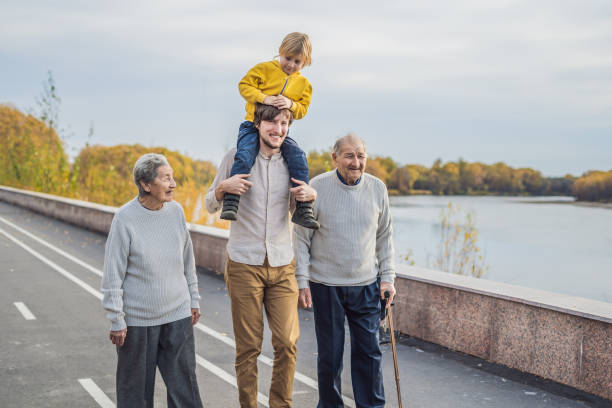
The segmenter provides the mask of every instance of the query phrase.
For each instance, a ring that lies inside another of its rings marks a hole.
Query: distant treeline
[[[444,163],[438,159],[430,168],[420,165],[410,164],[401,166],[389,157],[373,156],[367,160],[366,172],[371,173],[385,182],[391,194],[399,195],[422,194],[447,195],[481,195],[486,194],[509,195],[574,195],[578,200],[603,201],[612,200],[612,172],[589,172],[579,178],[569,175],[562,177],[544,177],[539,171],[528,168],[513,168],[502,162],[490,165],[477,162],[471,163],[462,160]],[[330,152],[315,152],[308,154],[311,177],[334,168]]]
[[[62,142],[55,131],[34,116],[24,114],[12,106],[0,105],[0,184],[79,199],[119,207],[137,195],[137,188],[132,180],[132,168],[137,158],[148,152],[164,154],[173,168],[175,178],[179,187],[175,194],[175,199],[182,204],[188,221],[225,227],[227,223],[207,214],[203,205],[203,198],[216,173],[216,168],[211,162],[194,160],[189,157],[162,147],[145,147],[140,145],[88,146],[82,149],[72,165],[69,164]]]
[[[137,190],[132,181],[132,167],[136,159],[146,152],[164,153],[173,168],[178,187],[175,197],[184,207],[188,221],[221,226],[227,225],[206,213],[203,204],[203,197],[216,173],[215,165],[207,161],[194,160],[189,157],[162,147],[145,147],[140,145],[88,146],[81,150],[73,164],[69,163],[62,141],[54,130],[42,121],[31,115],[24,114],[12,106],[0,105],[0,184],[81,199],[108,205],[120,206],[136,195]],[[598,201],[612,201],[612,172],[591,171],[578,178],[569,175],[561,178],[546,178],[536,170],[524,168],[515,169],[503,163],[490,165],[463,161],[442,163],[439,159],[429,168],[419,165],[399,165],[390,157],[369,157],[366,170],[386,183],[391,194],[437,194],[573,195],[579,200]],[[334,168],[330,153],[313,151],[308,156],[311,177]]]

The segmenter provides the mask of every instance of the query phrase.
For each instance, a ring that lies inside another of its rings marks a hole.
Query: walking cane
[[[395,373],[395,377],[397,393],[398,404],[399,408],[402,408],[402,402],[401,397],[399,376],[397,356],[396,346],[395,339],[395,333],[393,324],[392,309],[390,304],[387,310],[387,318],[389,326],[391,333],[391,341],[392,351]],[[390,294],[387,290],[384,294],[385,298],[384,306],[386,307]]]

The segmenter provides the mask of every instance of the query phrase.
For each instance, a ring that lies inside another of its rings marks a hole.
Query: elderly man
[[[317,190],[318,196],[313,212],[322,226],[317,232],[300,227],[294,229],[297,266],[296,272],[299,288],[299,307],[313,307],[318,351],[317,363],[319,398],[318,408],[342,407],[341,380],[345,334],[344,330],[345,315],[348,320],[351,337],[351,374],[354,396],[357,407],[383,407],[385,403],[382,376],[382,358],[378,339],[381,305],[380,299],[389,291],[391,301],[394,295],[394,255],[391,220],[387,190],[383,182],[375,177],[364,173],[367,157],[365,143],[358,137],[350,134],[339,139],[334,145],[332,156],[336,169],[313,178],[310,185]]]
[[[270,408],[291,407],[293,378],[296,364],[297,340],[299,333],[297,309],[298,293],[289,225],[289,213],[295,206],[290,197],[290,191],[297,201],[313,201],[316,197],[316,192],[304,182],[293,179],[299,185],[290,189],[290,179],[287,165],[282,156],[280,149],[292,120],[292,113],[289,109],[279,110],[273,106],[257,104],[254,114],[254,126],[258,129],[260,150],[250,174],[230,175],[236,149],[230,150],[224,158],[205,200],[207,210],[211,213],[221,210],[224,194],[228,193],[241,195],[241,216],[231,224],[229,240],[227,246],[228,257],[225,278],[230,299],[236,349],[235,367],[241,408],[257,408],[257,359],[261,351],[263,336],[263,307],[265,309],[272,336],[272,343],[274,350],[274,363],[269,398]]]
[[[176,186],[171,168],[163,155],[149,153],[142,156],[134,163],[133,178],[140,194],[116,211],[106,244],[102,282],[103,306],[111,323],[110,341],[117,346],[118,357],[116,383],[118,408],[153,407],[156,367],[158,367],[167,387],[167,407],[202,407],[195,371],[195,352],[193,328],[200,316],[198,283],[196,273],[193,249],[183,210],[172,198]]]

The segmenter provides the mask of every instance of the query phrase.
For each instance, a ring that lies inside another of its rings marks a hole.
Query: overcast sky
[[[0,8],[0,103],[11,103],[23,110],[34,106],[48,70],[52,70],[62,102],[60,117],[63,127],[70,127],[73,135],[67,142],[72,156],[84,145],[91,122],[95,133],[90,143],[109,145],[124,143],[163,146],[218,164],[225,150],[235,143],[237,129],[244,116],[244,105],[236,84],[251,66],[273,58],[284,35],[292,31],[308,32],[313,43],[313,65],[301,71],[313,83],[313,99],[307,116],[293,125],[290,133],[306,151],[329,148],[337,137],[351,131],[363,137],[371,154],[389,155],[401,164],[416,163],[430,166],[435,159],[493,162],[503,161],[514,167],[534,167],[549,176],[581,173],[590,169],[612,170],[612,2],[608,0],[540,0],[536,1],[480,0],[411,2],[405,1],[319,1],[299,2],[205,1],[1,1]]]

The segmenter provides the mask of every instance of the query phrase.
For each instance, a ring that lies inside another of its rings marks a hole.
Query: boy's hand
[[[278,109],[289,109],[293,106],[293,101],[290,99],[282,95],[278,95],[274,96],[266,96],[263,103],[267,105],[271,105],[276,107]]]
[[[263,102],[263,104],[268,105],[275,105],[276,100],[277,96],[266,96]]]
[[[278,109],[289,109],[293,106],[293,101],[290,99],[282,95],[277,95],[276,98],[275,102],[272,104]]]
[[[292,182],[298,184],[298,186],[291,188],[290,191],[294,196],[297,201],[303,202],[307,202],[316,200],[317,196],[316,190],[303,181],[291,177]]]
[[[222,200],[225,193],[230,193],[238,195],[241,195],[248,191],[253,184],[253,183],[245,179],[251,176],[248,174],[237,174],[221,182],[215,191],[215,195],[218,201]]]

